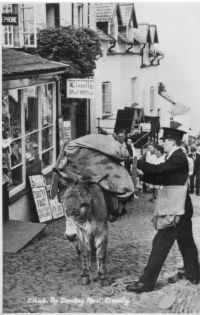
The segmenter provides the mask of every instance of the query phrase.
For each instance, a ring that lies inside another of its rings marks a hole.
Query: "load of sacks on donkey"
[[[89,134],[64,144],[62,148],[54,169],[55,173],[53,177],[51,192],[52,199],[55,195],[59,194],[61,203],[63,194],[66,189],[67,182],[65,179],[70,179],[74,181],[82,180],[83,178],[87,179],[96,177],[98,184],[103,191],[108,211],[108,218],[110,222],[114,222],[118,217],[128,212],[128,213],[132,212],[134,189],[134,184],[129,174],[122,164],[125,157],[124,147],[112,137],[100,134]]]

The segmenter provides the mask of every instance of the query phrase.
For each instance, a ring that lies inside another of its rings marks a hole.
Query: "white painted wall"
[[[158,67],[140,68],[141,64],[141,55],[105,55],[97,61],[97,68],[95,72],[96,91],[96,95],[95,99],[96,103],[96,117],[102,117],[102,97],[101,86],[102,82],[109,81],[111,82],[112,90],[112,112],[113,116],[110,118],[116,118],[117,113],[118,109],[122,109],[125,107],[130,107],[132,102],[131,95],[131,78],[137,77],[137,102],[139,103],[139,107],[143,107],[143,90],[146,94],[146,105],[144,109],[146,115],[149,115],[150,97],[150,87],[154,85],[157,92],[158,80]],[[101,127],[105,128],[108,127],[114,127],[116,121],[101,120]],[[113,130],[109,131],[113,133]],[[157,116],[157,113],[154,115]]]
[[[72,25],[72,11],[71,6],[72,8],[72,3],[70,2],[61,2],[59,3],[60,7],[60,25],[63,26],[67,26]],[[35,8],[36,12],[35,17],[36,15],[36,24],[38,28],[46,28],[46,3],[42,2],[44,3],[35,3]],[[94,29],[96,29],[95,9],[94,4],[90,3],[90,27]],[[87,10],[87,3],[83,3],[83,18],[84,26],[88,27],[87,23],[88,19],[87,18],[88,11]],[[77,4],[75,3],[74,9],[75,17],[75,21],[76,23],[77,15]],[[53,11],[52,15],[48,18],[53,19]]]
[[[170,121],[171,113],[170,115],[172,105],[173,104],[158,94],[157,96],[158,102],[158,106],[160,109],[160,123],[161,127],[170,127]],[[176,120],[175,118],[174,120]]]

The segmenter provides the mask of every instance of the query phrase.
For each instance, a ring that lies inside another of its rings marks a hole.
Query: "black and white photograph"
[[[1,291],[0,312],[4,314],[27,313],[138,313],[142,314],[157,313],[200,314],[200,70],[200,1],[136,1],[132,2],[94,1],[35,1],[10,2],[1,0],[1,73],[2,157],[1,196],[2,202],[1,231]]]

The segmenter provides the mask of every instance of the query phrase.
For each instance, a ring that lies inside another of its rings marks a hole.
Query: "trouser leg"
[[[181,253],[183,258],[184,266],[186,277],[188,279],[192,281],[199,281],[199,269],[198,254],[196,245],[194,241],[192,230],[192,222],[190,218],[184,223],[184,224],[182,228],[179,232],[177,236],[177,242]]]
[[[149,258],[148,263],[140,280],[142,282],[147,286],[153,288],[155,285],[160,272],[162,267],[171,248],[176,238],[177,234],[177,227],[170,227],[158,231],[155,237],[154,238],[152,246],[152,250]]]
[[[196,176],[196,195],[199,195],[200,193],[200,176],[198,173]]]
[[[194,175],[191,175],[190,178],[190,192],[193,192],[194,190]]]

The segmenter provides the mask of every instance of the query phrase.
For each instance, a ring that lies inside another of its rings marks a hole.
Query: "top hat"
[[[163,140],[168,139],[178,140],[182,140],[184,134],[186,134],[186,132],[181,130],[172,128],[165,127],[161,128],[163,129],[163,136],[159,139]]]

